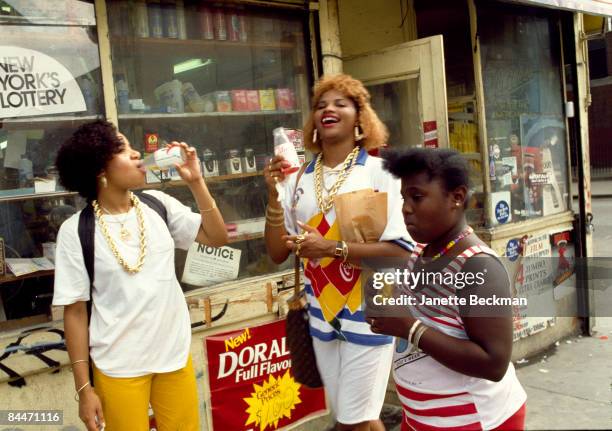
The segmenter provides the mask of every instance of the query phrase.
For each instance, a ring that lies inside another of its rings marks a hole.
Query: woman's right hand
[[[275,187],[276,183],[284,181],[285,175],[282,171],[283,168],[288,168],[292,165],[281,156],[274,156],[269,162],[267,166],[264,169],[264,176],[269,193],[274,195],[277,193]]]
[[[79,397],[79,416],[86,426],[88,431],[98,431],[103,429],[105,425],[101,401],[95,391],[92,387],[88,387],[82,391]]]

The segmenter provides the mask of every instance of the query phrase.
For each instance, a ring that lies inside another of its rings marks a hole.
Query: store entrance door
[[[348,58],[343,63],[345,72],[364,82],[372,97],[372,105],[390,132],[389,144],[394,147],[403,146],[449,147],[446,89],[443,43],[442,35],[438,35],[409,42]]]

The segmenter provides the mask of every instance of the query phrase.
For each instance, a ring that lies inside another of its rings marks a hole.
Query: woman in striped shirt
[[[367,312],[372,332],[396,336],[393,369],[398,395],[403,407],[404,416],[402,430],[522,430],[524,426],[526,395],[517,378],[511,361],[512,341],[512,320],[509,279],[504,266],[495,253],[484,244],[467,224],[464,213],[468,198],[469,185],[467,164],[457,152],[450,150],[414,148],[406,151],[387,153],[384,167],[402,182],[403,213],[408,232],[418,245],[409,259],[407,271],[395,284],[394,298],[403,297],[402,314],[397,314],[397,308],[385,308]]]

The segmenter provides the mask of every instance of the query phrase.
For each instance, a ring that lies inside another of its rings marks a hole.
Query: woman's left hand
[[[408,317],[371,317],[366,315],[366,321],[370,326],[371,331],[377,334],[389,335],[406,339],[408,337],[410,329],[415,320],[414,318]]]
[[[328,240],[323,237],[318,231],[317,229],[308,225],[298,222],[298,225],[303,229],[304,233],[300,235],[286,235],[281,238],[286,242],[286,246],[292,251],[297,252],[300,257],[311,259],[315,259],[334,256],[334,252],[336,245],[336,241]]]
[[[175,164],[178,173],[185,182],[189,184],[203,179],[201,168],[201,164],[195,148],[189,146],[184,142],[178,142],[174,141],[169,144],[169,147],[180,147],[184,149],[187,158],[183,164]]]

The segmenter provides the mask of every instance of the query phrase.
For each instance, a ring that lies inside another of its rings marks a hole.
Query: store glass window
[[[470,20],[467,2],[452,0],[415,0],[415,7],[418,39],[443,34],[448,110],[449,146],[460,152],[469,164],[470,182],[472,193],[466,213],[468,223],[474,227],[484,225],[484,200],[481,155],[478,138],[478,123],[476,104],[472,43],[470,39]]]
[[[7,265],[0,275],[0,328],[3,320],[49,313],[52,290],[52,267],[56,234],[62,222],[81,207],[82,203],[74,194],[65,192],[59,185],[54,162],[58,148],[79,124],[100,117],[104,114],[96,24],[93,1],[71,0],[38,1],[24,0],[0,0],[0,236]],[[34,271],[42,267],[45,271]]]
[[[196,148],[202,162],[205,179],[226,221],[231,243],[224,249],[194,246],[187,254],[177,250],[177,274],[185,290],[242,278],[269,274],[289,267],[274,265],[266,254],[263,238],[267,194],[262,174],[266,161],[273,153],[273,129],[280,126],[291,129],[291,136],[298,147],[303,149],[300,128],[308,111],[309,85],[305,46],[306,12],[285,12],[272,8],[246,7],[228,2],[131,0],[107,2],[114,82],[119,127],[134,147],[146,155],[174,140],[186,142]],[[176,172],[148,172],[146,187],[163,190],[197,211],[196,203]]]
[[[560,59],[560,37],[555,12],[539,9],[516,7],[496,3],[478,2],[478,30],[480,38],[489,158],[489,174],[492,192],[490,205],[492,217],[488,222],[493,226],[560,213],[568,209],[568,161],[566,124],[563,107],[562,73]]]

